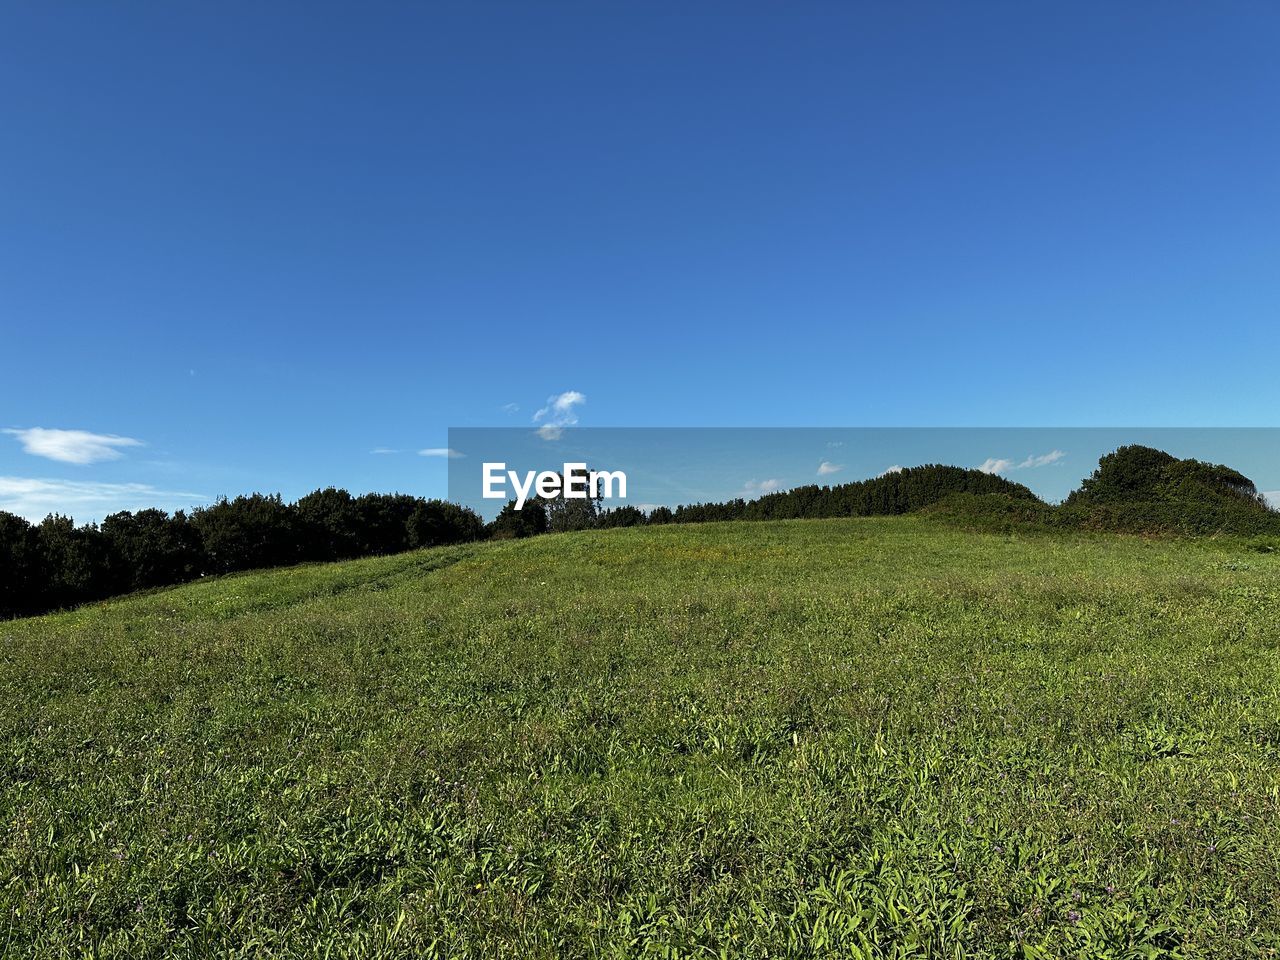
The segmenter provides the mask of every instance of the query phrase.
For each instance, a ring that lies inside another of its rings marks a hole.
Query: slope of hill
[[[1161,542],[1063,535],[1051,541],[968,534],[904,517],[595,531],[233,576],[0,626],[0,742],[4,956],[346,956],[383,957],[766,956],[1260,956],[1280,941],[1275,854],[1280,842],[1280,556],[1248,553],[1229,542]]]

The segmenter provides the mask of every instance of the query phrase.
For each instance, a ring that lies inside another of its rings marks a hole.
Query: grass
[[[17,957],[915,957],[1259,957],[1280,948],[1280,558],[1236,541],[1163,541],[1080,535],[1003,536],[962,532],[914,517],[673,527],[572,534],[223,578],[0,626],[0,954]]]

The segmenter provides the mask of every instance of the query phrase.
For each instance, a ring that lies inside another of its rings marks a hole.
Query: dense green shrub
[[[1061,522],[1090,529],[1159,533],[1207,534],[1220,533],[1255,535],[1280,532],[1280,515],[1270,509],[1251,480],[1230,467],[1190,459],[1180,460],[1165,452],[1138,445],[1124,446],[1100,459],[1098,468],[1059,508]]]

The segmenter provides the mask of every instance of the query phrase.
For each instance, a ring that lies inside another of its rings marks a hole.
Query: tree
[[[523,509],[517,509],[515,501],[508,502],[487,529],[490,537],[497,540],[525,538],[545,533],[549,527],[546,509],[540,501],[526,501]]]
[[[645,524],[646,518],[643,512],[634,506],[630,505],[623,505],[614,509],[602,511],[597,517],[597,526],[604,528],[639,526]]]
[[[314,491],[299,499],[294,506],[303,558],[312,561],[326,561],[351,558],[359,555],[361,536],[361,512],[355,499],[344,489],[330,487]]]
[[[591,497],[589,487],[585,497],[565,497],[566,476],[560,475],[560,491],[556,497],[542,501],[546,510],[548,531],[553,532],[565,532],[592,528],[596,526],[603,498],[601,493]],[[590,471],[576,472],[569,476],[579,489],[585,488]]]
[[[46,578],[43,569],[38,532],[26,519],[0,510],[0,618],[34,613],[45,608]]]
[[[70,517],[51,513],[37,528],[41,566],[45,576],[44,598],[47,606],[53,608],[67,607],[110,595],[109,567],[105,539],[96,525],[77,528]]]
[[[371,493],[360,496],[355,503],[359,518],[359,556],[394,554],[411,548],[407,522],[420,502],[415,497],[402,494],[377,494]]]
[[[224,498],[194,513],[191,521],[200,534],[204,545],[207,567],[212,572],[222,573],[247,569],[287,565],[298,561],[302,556],[292,510],[276,495],[269,496],[255,493],[230,500]]]
[[[181,510],[171,517],[159,509],[145,509],[136,513],[122,512],[107,516],[100,528],[108,546],[112,593],[164,586],[188,581],[202,573],[204,554],[200,533]]]
[[[469,509],[441,500],[419,501],[407,520],[407,531],[410,548],[421,548],[477,540],[484,536],[484,525],[479,516]]]
[[[647,521],[649,525],[659,525],[672,523],[674,520],[674,516],[670,508],[664,506],[660,506],[653,509],[648,516]]]

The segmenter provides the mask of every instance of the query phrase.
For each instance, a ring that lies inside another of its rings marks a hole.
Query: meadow
[[[18,957],[1106,957],[1265,957],[1280,951],[1280,553],[1241,539],[1176,540],[1070,532],[977,533],[913,517],[666,526],[589,531],[222,577],[0,625],[0,955]]]

